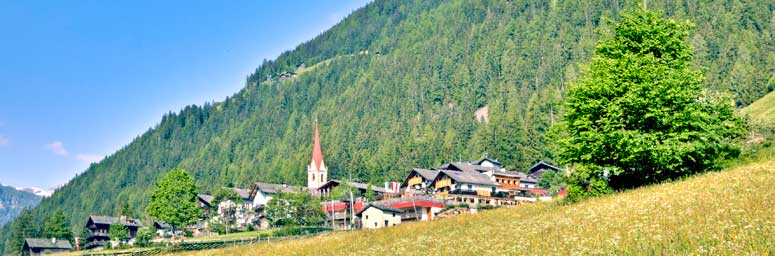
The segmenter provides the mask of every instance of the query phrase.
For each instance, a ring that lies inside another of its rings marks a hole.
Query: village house
[[[540,179],[542,178],[545,171],[550,171],[559,172],[560,168],[542,161],[539,161],[528,169],[528,175],[535,178]]]
[[[404,211],[398,209],[383,205],[373,204],[368,204],[360,211],[355,215],[361,219],[361,227],[370,229],[377,228],[390,227],[395,226],[401,224],[401,215]]]
[[[51,254],[58,253],[68,252],[72,250],[72,246],[69,241],[62,239],[53,238],[49,239],[37,238],[25,238],[22,250],[22,255],[29,256],[34,256]]]
[[[144,225],[137,219],[128,218],[125,216],[118,217],[106,216],[89,216],[85,226],[88,231],[88,237],[86,237],[86,244],[83,248],[87,249],[104,246],[105,242],[110,240],[109,235],[110,225],[118,222],[126,228],[128,233],[129,243],[132,244],[139,228]]]
[[[318,194],[322,197],[328,196],[334,188],[342,184],[342,181],[336,180],[330,180],[318,188]],[[375,196],[378,200],[386,197],[390,197],[395,194],[392,190],[381,187],[372,184],[371,189]],[[369,189],[369,184],[365,183],[353,182],[347,182],[348,186],[358,191],[361,195],[365,195]]]
[[[436,170],[432,170],[417,168],[413,168],[401,184],[401,188],[403,188],[403,196],[410,196],[418,194],[431,194],[432,190],[431,183],[435,180],[439,173],[440,172]]]
[[[202,218],[207,218],[210,214],[211,209],[213,208],[212,206],[213,196],[209,195],[202,194],[198,194],[197,197],[197,207],[201,209],[203,214]]]
[[[159,237],[172,236],[173,228],[172,226],[164,222],[160,221],[153,221],[153,225],[155,230],[156,230],[156,236]]]
[[[276,184],[256,182],[250,190],[248,195],[251,199],[252,203],[252,207],[258,209],[263,208],[272,198],[275,194],[280,193],[299,192],[304,191],[304,188],[297,186],[292,186],[285,184]]]
[[[446,205],[446,203],[442,200],[428,196],[413,196],[409,197],[395,198],[372,202],[373,205],[382,205],[397,209],[402,210],[401,217],[401,222],[414,221],[430,221],[435,219],[437,214],[443,210]]]

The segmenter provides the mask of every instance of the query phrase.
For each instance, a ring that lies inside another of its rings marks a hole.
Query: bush
[[[193,232],[189,230],[184,230],[184,236],[189,238],[193,237]]]
[[[599,171],[600,167],[579,167],[576,171],[572,173],[568,179],[568,193],[563,202],[568,203],[574,203],[584,199],[601,195],[613,193],[613,189],[608,184],[607,179],[608,178],[597,174],[602,173],[606,173],[606,171]]]

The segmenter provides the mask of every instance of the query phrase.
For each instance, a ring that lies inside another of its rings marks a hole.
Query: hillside
[[[352,254],[439,255],[680,255],[694,254],[705,255],[772,254],[775,243],[771,238],[775,236],[775,205],[772,201],[775,196],[775,162],[769,161],[744,166],[721,172],[705,174],[682,181],[646,187],[566,206],[549,203],[486,211],[480,214],[444,219],[428,223],[412,223],[386,229],[358,231],[320,236],[312,238],[179,254],[184,255],[253,255],[254,251],[274,255],[335,255]]]
[[[741,108],[741,113],[750,117],[752,121],[757,122],[769,126],[775,125],[775,92],[768,94],[760,99],[756,101],[742,109]]]
[[[37,205],[41,201],[42,197],[27,191],[21,191],[16,189],[15,187],[0,185],[0,225],[1,225],[14,219],[21,210],[25,208],[31,208]]]
[[[99,163],[93,165],[40,204],[32,213],[36,223],[40,223],[56,209],[63,209],[77,233],[89,214],[114,214],[117,202],[127,201],[135,214],[141,217],[149,197],[146,193],[156,179],[174,167],[186,168],[196,179],[203,193],[224,185],[244,186],[256,181],[302,184],[311,149],[312,120],[318,116],[324,153],[333,178],[352,175],[355,179],[380,183],[388,179],[397,180],[411,167],[435,166],[445,161],[478,158],[485,152],[513,168],[524,168],[538,159],[553,161],[556,153],[551,150],[554,139],[546,135],[549,126],[562,116],[561,102],[568,82],[576,80],[582,69],[577,63],[587,63],[598,35],[593,31],[605,28],[602,15],[615,19],[618,11],[641,3],[622,1],[586,3],[569,1],[538,2],[514,0],[464,1],[392,1],[378,0],[356,11],[330,30],[271,61],[267,60],[247,79],[245,88],[222,102],[187,107],[179,112],[165,115],[160,123]],[[665,10],[666,16],[690,19],[698,25],[690,38],[696,53],[695,64],[706,68],[708,88],[731,93],[738,104],[743,107],[766,93],[765,85],[775,70],[774,2],[755,2],[703,1],[695,0],[680,3],[651,1],[650,8]],[[312,68],[293,79],[280,81],[278,74],[295,70],[302,64]],[[485,105],[489,107],[489,124],[474,121],[474,111]],[[0,233],[0,243],[5,241],[8,225]]]

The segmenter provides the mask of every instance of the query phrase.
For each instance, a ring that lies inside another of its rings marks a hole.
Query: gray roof
[[[424,178],[430,180],[434,180],[439,173],[439,171],[437,170],[432,170],[417,168],[413,168],[412,170],[420,175]]]
[[[544,169],[551,169],[555,171],[559,171],[561,169],[560,168],[550,164],[546,163],[542,161],[539,161],[539,162],[535,164],[528,169],[528,172],[532,174],[533,173],[539,170]]]
[[[162,229],[172,229],[172,226],[162,221],[154,221],[154,226],[159,228]]]
[[[255,193],[260,190],[265,193],[272,194],[280,192],[286,193],[290,192],[299,191],[304,191],[305,188],[298,186],[293,186],[285,184],[275,184],[269,183],[255,182],[252,189],[249,192],[249,197],[255,197]]]
[[[56,239],[56,243],[52,243],[52,239],[36,238],[25,238],[25,244],[30,248],[38,248],[61,249],[66,249],[71,250],[72,246],[68,240],[64,239]]]
[[[199,199],[199,200],[204,202],[210,205],[212,204],[213,196],[211,195],[202,194],[198,194],[197,196]]]
[[[237,188],[230,188],[233,190],[244,200],[248,200],[252,198],[250,196],[251,190],[238,188]]]
[[[350,187],[359,188],[357,189],[367,190],[369,184],[364,183],[352,182],[348,182],[348,184]],[[376,192],[383,193],[391,193],[393,192],[389,191],[382,187],[376,185],[372,185],[372,190]]]
[[[371,207],[373,207],[382,210],[383,212],[386,211],[390,212],[403,213],[404,211],[399,209],[380,204],[376,204],[372,203],[364,207],[358,212],[357,211],[356,216],[361,216],[364,211]]]
[[[413,196],[409,197],[404,197],[388,199],[376,201],[372,202],[372,204],[379,205],[388,205],[407,202],[418,201],[426,201],[443,204],[447,203],[443,200],[439,199],[429,196]]]
[[[488,161],[496,164],[497,165],[502,166],[504,165],[500,162],[494,159],[485,157],[486,158],[481,159],[477,161],[471,163],[478,165],[481,165],[483,162]]]
[[[461,171],[451,170],[442,170],[441,172],[448,176],[457,182],[474,184],[487,185],[498,186],[499,184],[493,181],[492,181],[490,177],[477,171],[473,170],[465,170]]]
[[[348,186],[359,189],[360,190],[368,190],[368,188],[369,184],[365,183],[353,182],[347,182]],[[372,184],[372,191],[373,191],[385,194],[386,193],[394,193],[391,191],[387,190],[384,188],[377,185]],[[342,181],[334,179],[333,179],[320,186],[319,190],[325,186],[328,186],[330,183],[332,187],[333,187],[337,186],[342,183]],[[332,185],[335,184],[337,185]]]
[[[144,225],[139,221],[141,220],[130,218],[124,218],[109,216],[90,216],[91,221],[96,224],[105,224],[109,225],[120,221],[121,224],[125,226],[132,227],[141,227]]]
[[[445,166],[447,166],[448,167],[442,169],[455,169],[463,171],[475,171],[479,172],[494,171],[500,170],[500,168],[483,166],[469,163],[451,163]]]

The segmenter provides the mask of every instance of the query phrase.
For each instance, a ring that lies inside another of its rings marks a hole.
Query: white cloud
[[[76,157],[78,160],[88,164],[98,162],[103,159],[103,156],[92,154],[77,154]]]
[[[0,135],[0,146],[7,145],[9,143],[9,139],[6,137],[2,135]]]
[[[54,154],[62,156],[67,156],[68,154],[68,152],[61,141],[55,141],[51,143],[46,145],[46,147],[54,153]]]

